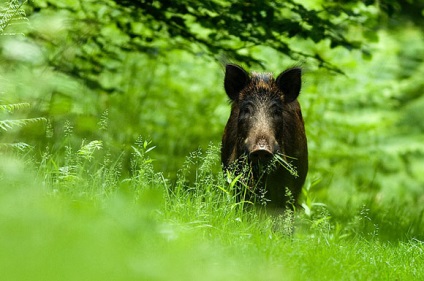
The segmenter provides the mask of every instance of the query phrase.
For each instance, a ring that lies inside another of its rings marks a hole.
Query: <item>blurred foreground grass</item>
[[[139,149],[137,170],[131,178],[107,186],[100,184],[101,168],[94,173],[80,169],[74,178],[53,176],[53,169],[37,168],[14,157],[3,157],[0,166],[0,260],[2,280],[350,280],[421,280],[424,276],[424,243],[409,233],[393,233],[380,236],[382,217],[374,217],[362,207],[353,212],[347,212],[344,218],[333,217],[326,207],[312,204],[309,217],[303,210],[298,210],[294,221],[295,231],[293,235],[288,234],[292,224],[289,217],[263,214],[259,209],[236,209],[234,199],[223,191],[226,187],[221,175],[208,170],[218,153],[212,149],[203,156],[190,156],[187,162],[202,161],[196,170],[197,180],[191,184],[184,182],[184,168],[180,173],[180,181],[172,185],[159,174],[154,172],[145,150]],[[405,218],[403,223],[419,229],[413,234],[419,234],[423,218],[417,212],[413,217]],[[384,220],[399,220],[394,207],[386,213]]]

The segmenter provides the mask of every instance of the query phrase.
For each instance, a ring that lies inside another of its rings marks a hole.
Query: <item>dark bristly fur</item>
[[[286,187],[290,192],[292,197],[296,201],[300,193],[305,180],[308,168],[308,157],[306,136],[300,106],[297,100],[301,85],[301,68],[292,68],[282,72],[275,80],[271,73],[254,73],[250,75],[238,65],[227,64],[224,85],[227,94],[231,101],[231,113],[225,129],[222,141],[221,158],[224,169],[228,169],[241,158],[247,159],[253,173],[249,186],[255,189],[254,193],[258,194],[261,189],[268,205],[279,207],[285,207],[288,201]],[[296,169],[298,175],[294,175],[284,165],[277,165],[272,169],[268,169],[265,175],[259,175],[257,167],[269,165],[271,159],[276,159],[275,155],[279,155]]]

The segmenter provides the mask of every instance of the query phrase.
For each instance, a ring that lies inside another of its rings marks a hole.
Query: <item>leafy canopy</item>
[[[29,3],[36,9],[45,8],[58,11],[67,18],[67,27],[70,36],[68,42],[79,44],[64,46],[59,38],[40,38],[44,44],[50,42],[56,49],[57,54],[50,57],[50,62],[57,69],[85,81],[90,88],[101,87],[96,76],[104,70],[118,71],[126,53],[143,53],[154,57],[166,55],[173,50],[184,50],[197,56],[201,55],[223,61],[234,61],[247,64],[261,64],[261,59],[250,53],[251,47],[262,46],[270,47],[296,61],[305,61],[337,71],[342,71],[324,59],[311,43],[309,48],[298,47],[299,42],[309,41],[314,43],[326,41],[329,48],[342,47],[350,50],[359,49],[368,54],[364,46],[362,33],[367,36],[362,27],[373,28],[378,12],[373,2],[354,1],[332,2],[317,5],[314,1],[258,1],[223,1],[219,0],[199,1],[184,0],[170,1],[124,0],[89,1],[65,1],[46,0]],[[57,51],[58,46],[63,46],[62,53],[71,54],[68,59]],[[355,37],[347,36],[352,28],[356,28]],[[119,89],[111,87],[105,91],[115,91]]]
[[[357,5],[356,1],[350,1],[345,8],[335,4],[324,6],[324,9],[316,10],[292,0],[286,1],[221,1],[217,0],[207,1],[154,1],[132,0],[114,0],[120,7],[131,7],[130,12],[132,19],[136,18],[146,27],[151,30],[152,34],[136,34],[130,26],[122,26],[126,33],[136,35],[141,35],[145,42],[153,42],[159,39],[170,39],[178,47],[185,48],[190,51],[190,44],[177,44],[189,41],[199,44],[200,48],[213,55],[224,54],[238,61],[253,62],[259,62],[259,60],[239,51],[257,45],[269,46],[295,59],[310,57],[327,66],[326,62],[317,54],[312,51],[306,52],[298,51],[288,39],[296,37],[317,42],[328,39],[331,47],[342,46],[351,49],[361,47],[361,43],[344,37],[349,24],[354,24],[364,15],[359,13],[360,9],[352,9]],[[347,19],[343,24],[339,24],[342,18]]]

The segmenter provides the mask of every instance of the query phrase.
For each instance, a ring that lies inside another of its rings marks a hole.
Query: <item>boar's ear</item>
[[[248,83],[249,79],[249,75],[248,74],[244,69],[237,65],[233,64],[227,64],[226,66],[226,70],[224,84],[225,90],[229,98],[233,101],[237,99],[240,92]]]
[[[279,88],[283,93],[284,97],[284,102],[289,103],[295,100],[298,96],[300,92],[301,86],[301,68],[292,68],[283,72],[277,77],[276,82]]]

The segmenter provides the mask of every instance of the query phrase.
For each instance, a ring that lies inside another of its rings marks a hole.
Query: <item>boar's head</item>
[[[301,68],[291,68],[281,73],[275,80],[271,73],[252,73],[251,78],[245,70],[238,66],[230,64],[226,66],[226,72],[224,85],[227,94],[233,104],[232,113],[233,122],[237,120],[236,147],[237,152],[235,158],[245,153],[251,161],[258,161],[264,163],[270,161],[275,154],[284,152],[283,145],[285,140],[284,131],[284,120],[292,117],[285,111],[285,107],[292,102],[298,97],[301,86]]]

